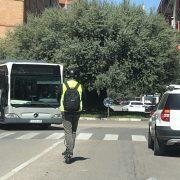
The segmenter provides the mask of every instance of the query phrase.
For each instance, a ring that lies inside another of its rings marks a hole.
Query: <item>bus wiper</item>
[[[34,107],[32,106],[37,107],[48,107],[57,108],[58,106],[59,105],[55,105],[47,103],[48,104],[42,103],[27,103],[23,104],[12,104],[16,107]]]
[[[27,103],[26,105],[30,105],[30,106],[37,106],[38,107],[38,106],[42,106],[42,107],[53,107],[54,108],[56,107],[56,105],[50,104],[49,103]],[[58,105],[57,106],[58,106]]]

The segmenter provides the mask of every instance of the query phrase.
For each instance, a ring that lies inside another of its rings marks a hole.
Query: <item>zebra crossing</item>
[[[3,132],[1,133],[0,134],[0,140],[7,139],[25,140],[32,139],[37,139],[54,140],[58,140],[64,138],[64,133],[62,132],[52,132],[49,134],[41,132],[22,132],[24,133],[20,135],[18,132]],[[130,135],[128,136],[130,137],[123,139],[122,135],[120,139],[119,134],[103,134],[101,140],[106,141],[110,141],[127,140],[137,142],[146,142],[147,140],[145,135]],[[91,133],[87,133],[82,132],[78,133],[76,139],[79,140],[96,140],[96,134]]]

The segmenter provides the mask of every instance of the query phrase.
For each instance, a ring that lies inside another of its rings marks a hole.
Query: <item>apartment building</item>
[[[72,0],[0,0],[0,37],[4,37],[7,31],[13,29],[13,27],[15,27],[19,24],[26,23],[27,21],[27,15],[30,11],[30,13],[40,14],[45,8],[52,7],[64,7],[68,4],[70,4]]]
[[[171,26],[172,24],[172,27],[178,29],[176,30],[180,31],[180,0],[161,0],[160,4],[158,8],[158,13],[160,13],[164,15],[167,21]]]
[[[161,1],[158,8],[158,13],[159,13],[163,14],[168,23],[175,29],[180,33],[180,0],[161,0]],[[180,50],[180,41],[179,39],[179,43],[176,48]]]

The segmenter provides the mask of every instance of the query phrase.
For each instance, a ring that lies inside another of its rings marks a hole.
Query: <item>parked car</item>
[[[154,111],[154,109],[156,106],[156,104],[148,103],[144,103],[146,113],[147,112],[151,112],[153,109]]]
[[[180,89],[173,89],[165,92],[162,97],[156,111],[153,114],[149,120],[148,144],[148,148],[150,148],[154,150],[154,155],[162,155],[165,153],[167,146],[170,146],[180,144]]]
[[[145,108],[144,104],[140,101],[128,101],[127,100],[126,105],[125,104],[122,108],[123,111],[136,112],[145,112]]]

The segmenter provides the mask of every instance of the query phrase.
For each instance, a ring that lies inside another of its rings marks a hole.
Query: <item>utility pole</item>
[[[124,0],[124,2],[123,0],[124,4],[130,4],[130,0]]]
[[[145,10],[146,6],[146,0],[143,0],[143,10]]]

